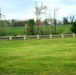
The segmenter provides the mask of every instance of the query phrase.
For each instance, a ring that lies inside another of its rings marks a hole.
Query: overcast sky
[[[34,15],[35,10],[34,6],[35,8],[35,2],[39,3],[38,4],[38,5],[42,4],[42,3],[48,7],[48,13],[51,13],[52,18],[53,16],[53,12],[54,8],[59,8],[58,12],[57,10],[57,14],[56,18],[61,19],[64,17],[72,15],[76,15],[76,0],[0,0],[0,6],[2,14],[4,14],[6,19],[22,19],[23,20],[28,19],[35,18],[35,13]],[[46,14],[45,17],[47,17]]]

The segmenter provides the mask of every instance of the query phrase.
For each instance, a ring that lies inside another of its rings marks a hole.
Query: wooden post
[[[9,40],[12,40],[12,36],[9,36]]]
[[[37,39],[39,39],[39,35],[37,35]]]
[[[64,36],[65,35],[61,34],[61,37],[64,38]]]
[[[73,32],[73,37],[75,37],[75,34]]]
[[[50,40],[52,38],[52,34],[50,34]]]
[[[24,35],[23,39],[24,37],[24,41],[26,39],[26,35]]]

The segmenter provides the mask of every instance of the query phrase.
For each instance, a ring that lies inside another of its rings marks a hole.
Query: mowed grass
[[[76,38],[66,38],[64,39],[48,39],[32,40],[20,40],[4,41],[0,40],[0,75],[76,75]]]

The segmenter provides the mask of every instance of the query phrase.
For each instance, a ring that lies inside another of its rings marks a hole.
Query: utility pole
[[[60,9],[58,8],[54,8],[54,31],[56,34],[56,12]]]
[[[38,12],[39,8],[37,4],[37,2],[35,2],[35,6],[36,12],[35,10],[36,18],[36,23],[38,27],[38,23],[39,15],[39,10]]]

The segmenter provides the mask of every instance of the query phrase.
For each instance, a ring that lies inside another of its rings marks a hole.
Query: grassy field
[[[24,35],[25,33],[25,27],[9,27],[11,28],[7,28],[7,31],[8,35]]]
[[[67,38],[63,39],[49,39],[33,40],[18,40],[8,41],[4,41],[0,40],[0,75],[76,75],[76,38]]]
[[[25,33],[25,28],[23,27],[8,27],[8,29],[7,27],[5,33],[8,37],[8,35],[14,35],[12,36],[19,35],[24,35]],[[2,35],[2,32],[4,34],[2,31],[5,30],[5,29],[0,28],[0,35]]]
[[[64,33],[62,34],[68,33],[72,33],[71,29],[70,31],[72,25],[58,25],[57,24],[56,29],[57,34],[61,34]],[[43,34],[51,34],[49,33],[53,34],[54,30],[54,26],[43,26],[42,28]]]
[[[6,35],[25,35],[26,33],[25,27],[9,27],[7,28],[5,33],[6,33]],[[61,34],[62,32],[64,35],[65,33],[72,33],[70,29],[71,28],[71,25],[58,25],[56,27],[57,34]],[[43,35],[53,34],[54,33],[54,26],[44,26],[41,29],[42,30],[42,33]],[[37,34],[37,27],[34,28],[34,34]],[[0,36],[3,32],[2,32],[2,28],[0,28]],[[6,32],[7,32],[7,33]]]

